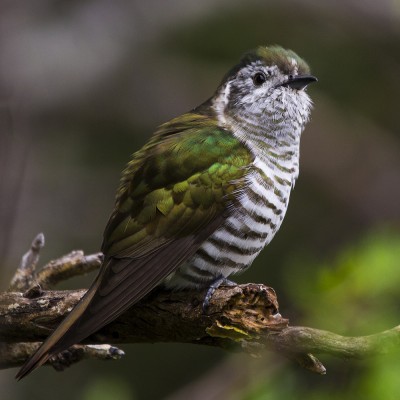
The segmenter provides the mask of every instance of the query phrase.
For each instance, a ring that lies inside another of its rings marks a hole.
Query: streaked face
[[[230,117],[237,122],[247,121],[259,126],[266,126],[270,129],[275,125],[280,126],[282,122],[295,125],[294,129],[301,128],[307,122],[311,106],[311,101],[305,90],[305,86],[297,85],[297,89],[283,84],[297,77],[309,74],[308,66],[297,56],[293,53],[279,48],[273,49],[264,48],[267,57],[263,57],[260,48],[261,56],[245,59],[226,77],[220,88],[214,104],[216,109],[223,113],[226,117]]]

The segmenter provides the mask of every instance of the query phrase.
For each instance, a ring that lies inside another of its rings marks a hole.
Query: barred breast
[[[166,281],[166,286],[172,288],[200,287],[207,286],[218,277],[223,276],[227,278],[231,275],[243,271],[248,268],[259,253],[272,239],[280,227],[287,209],[292,182],[293,169],[287,169],[283,166],[276,168],[271,161],[257,156],[247,175],[245,188],[238,191],[232,213],[220,228],[213,233],[202,245],[195,254]]]

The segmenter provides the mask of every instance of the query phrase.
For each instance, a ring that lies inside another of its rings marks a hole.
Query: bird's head
[[[278,46],[260,47],[244,55],[240,62],[229,71],[222,81],[213,99],[213,106],[221,120],[227,120],[231,123],[243,123],[264,126],[270,130],[275,127],[280,130],[282,124],[295,123],[300,130],[308,119],[311,104],[311,100],[305,91],[307,85],[317,80],[314,76],[310,75],[310,70],[307,64],[297,54],[290,50],[286,50]]]

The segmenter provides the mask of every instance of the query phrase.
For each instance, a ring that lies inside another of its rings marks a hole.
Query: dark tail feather
[[[98,287],[99,279],[97,279],[92,286],[77,305],[40,347],[25,363],[18,372],[15,378],[19,380],[26,376],[34,370],[42,365],[52,356],[66,349],[72,345],[84,339],[86,337],[78,337],[69,329],[79,323],[81,317],[84,313],[93,297]]]
[[[45,352],[37,351],[22,367],[18,372],[15,377],[18,381],[19,380],[23,378],[37,368],[44,364],[51,356],[51,354]]]

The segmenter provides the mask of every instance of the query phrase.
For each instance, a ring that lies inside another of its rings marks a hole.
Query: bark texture
[[[306,369],[321,374],[326,373],[325,366],[312,354],[329,354],[339,357],[360,359],[387,352],[400,345],[400,326],[374,335],[359,337],[346,337],[313,328],[289,326],[289,321],[280,315],[275,290],[262,284],[246,284],[235,286],[221,286],[213,295],[206,313],[201,310],[205,292],[193,291],[172,292],[160,289],[154,291],[116,320],[89,337],[82,344],[74,346],[49,361],[56,369],[61,370],[73,363],[86,358],[117,359],[123,356],[123,351],[107,343],[176,342],[216,346],[231,350],[244,351],[257,356],[265,349],[277,352],[293,360]],[[27,254],[22,259],[21,264],[12,280],[9,292],[0,293],[0,368],[14,367],[22,364],[26,358],[38,348],[40,342],[44,340],[68,313],[84,294],[86,290],[44,290],[61,280],[90,271],[100,266],[102,258],[101,253],[86,256],[80,251],[75,251],[48,264],[39,271],[35,271],[40,245],[45,240],[38,235]]]

